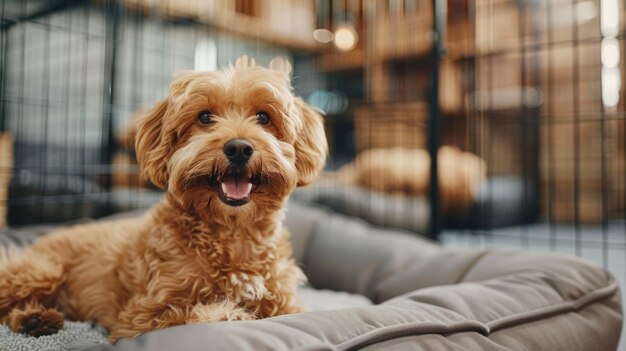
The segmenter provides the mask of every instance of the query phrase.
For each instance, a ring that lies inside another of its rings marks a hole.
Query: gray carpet
[[[90,323],[83,323],[66,321],[63,329],[56,334],[47,336],[43,336],[35,338],[12,332],[5,325],[0,325],[0,350],[5,351],[77,351],[91,346],[108,343],[105,331],[101,328],[92,326]]]

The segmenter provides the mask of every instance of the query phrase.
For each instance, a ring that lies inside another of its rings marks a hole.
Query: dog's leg
[[[256,304],[255,310],[260,318],[265,318],[279,315],[306,312],[307,308],[302,304],[298,295],[297,287],[305,282],[306,278],[303,272],[290,260],[285,262],[281,265],[281,269],[275,269],[276,273],[272,278],[265,281],[265,285],[272,294],[267,294],[260,300]]]
[[[65,282],[65,273],[63,267],[58,263],[38,253],[30,254],[22,254],[18,253],[5,260],[0,266],[0,322],[9,326],[13,331],[35,336],[45,335],[54,333],[63,327],[63,317],[61,313],[53,309],[46,308],[54,306],[60,287]]]
[[[272,299],[265,298],[259,301],[256,310],[260,318],[266,318],[281,315],[305,312],[309,310],[301,303],[296,291],[287,291],[283,290],[275,293],[274,294]]]
[[[275,315],[282,315],[287,314],[300,313],[310,311],[300,302],[299,298],[295,297],[291,297],[290,303],[286,305],[275,313]]]
[[[114,326],[110,327],[110,334],[109,338],[113,342],[120,338],[129,337],[135,337],[145,332],[156,329],[160,329],[176,325],[202,323],[232,320],[243,320],[254,319],[254,316],[250,314],[234,303],[227,301],[210,304],[196,304],[195,306],[181,307],[180,308],[169,304],[165,301],[158,301],[149,297],[139,297],[133,299],[118,316],[117,322]]]
[[[24,334],[36,337],[54,334],[63,328],[64,322],[63,314],[54,309],[47,309],[36,300],[32,300],[20,307],[14,309],[4,318],[4,322],[8,325],[11,330]]]

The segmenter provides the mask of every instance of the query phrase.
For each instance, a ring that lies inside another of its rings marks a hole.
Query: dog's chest
[[[196,266],[201,281],[200,285],[205,287],[198,289],[200,300],[220,300],[226,298],[234,302],[240,302],[259,301],[268,293],[266,275],[268,263],[244,244],[238,244],[234,245],[224,245],[221,254],[208,257],[200,257]]]
[[[240,241],[237,241],[232,244],[231,248],[232,260],[227,275],[227,289],[226,293],[233,299],[240,300],[249,300],[256,301],[261,299],[267,292],[266,283],[265,278],[261,275],[264,270],[264,265],[259,256],[259,253],[254,250],[255,248]]]
[[[252,302],[260,300],[271,295],[270,289],[272,285],[270,281],[273,275],[271,273],[275,266],[277,258],[277,246],[274,240],[269,240],[262,242],[250,239],[254,233],[234,232],[236,233],[222,233],[218,240],[211,243],[209,251],[200,250],[196,252],[196,267],[202,279],[200,291],[205,291],[198,296],[201,301],[227,298],[234,302]]]

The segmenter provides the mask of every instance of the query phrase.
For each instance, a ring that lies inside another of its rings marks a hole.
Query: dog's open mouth
[[[256,177],[248,175],[244,172],[239,173],[232,173],[225,175],[220,179],[218,180],[214,187],[215,187],[218,194],[219,199],[224,203],[231,206],[241,206],[246,204],[251,200],[251,196],[254,184],[257,184]]]

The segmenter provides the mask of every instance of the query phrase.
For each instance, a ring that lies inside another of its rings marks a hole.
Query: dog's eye
[[[207,124],[211,123],[211,119],[212,113],[208,111],[201,111],[198,116],[198,120],[203,124]]]
[[[257,112],[256,117],[257,115],[258,122],[261,124],[267,124],[270,120],[269,114],[263,111],[259,112]]]

